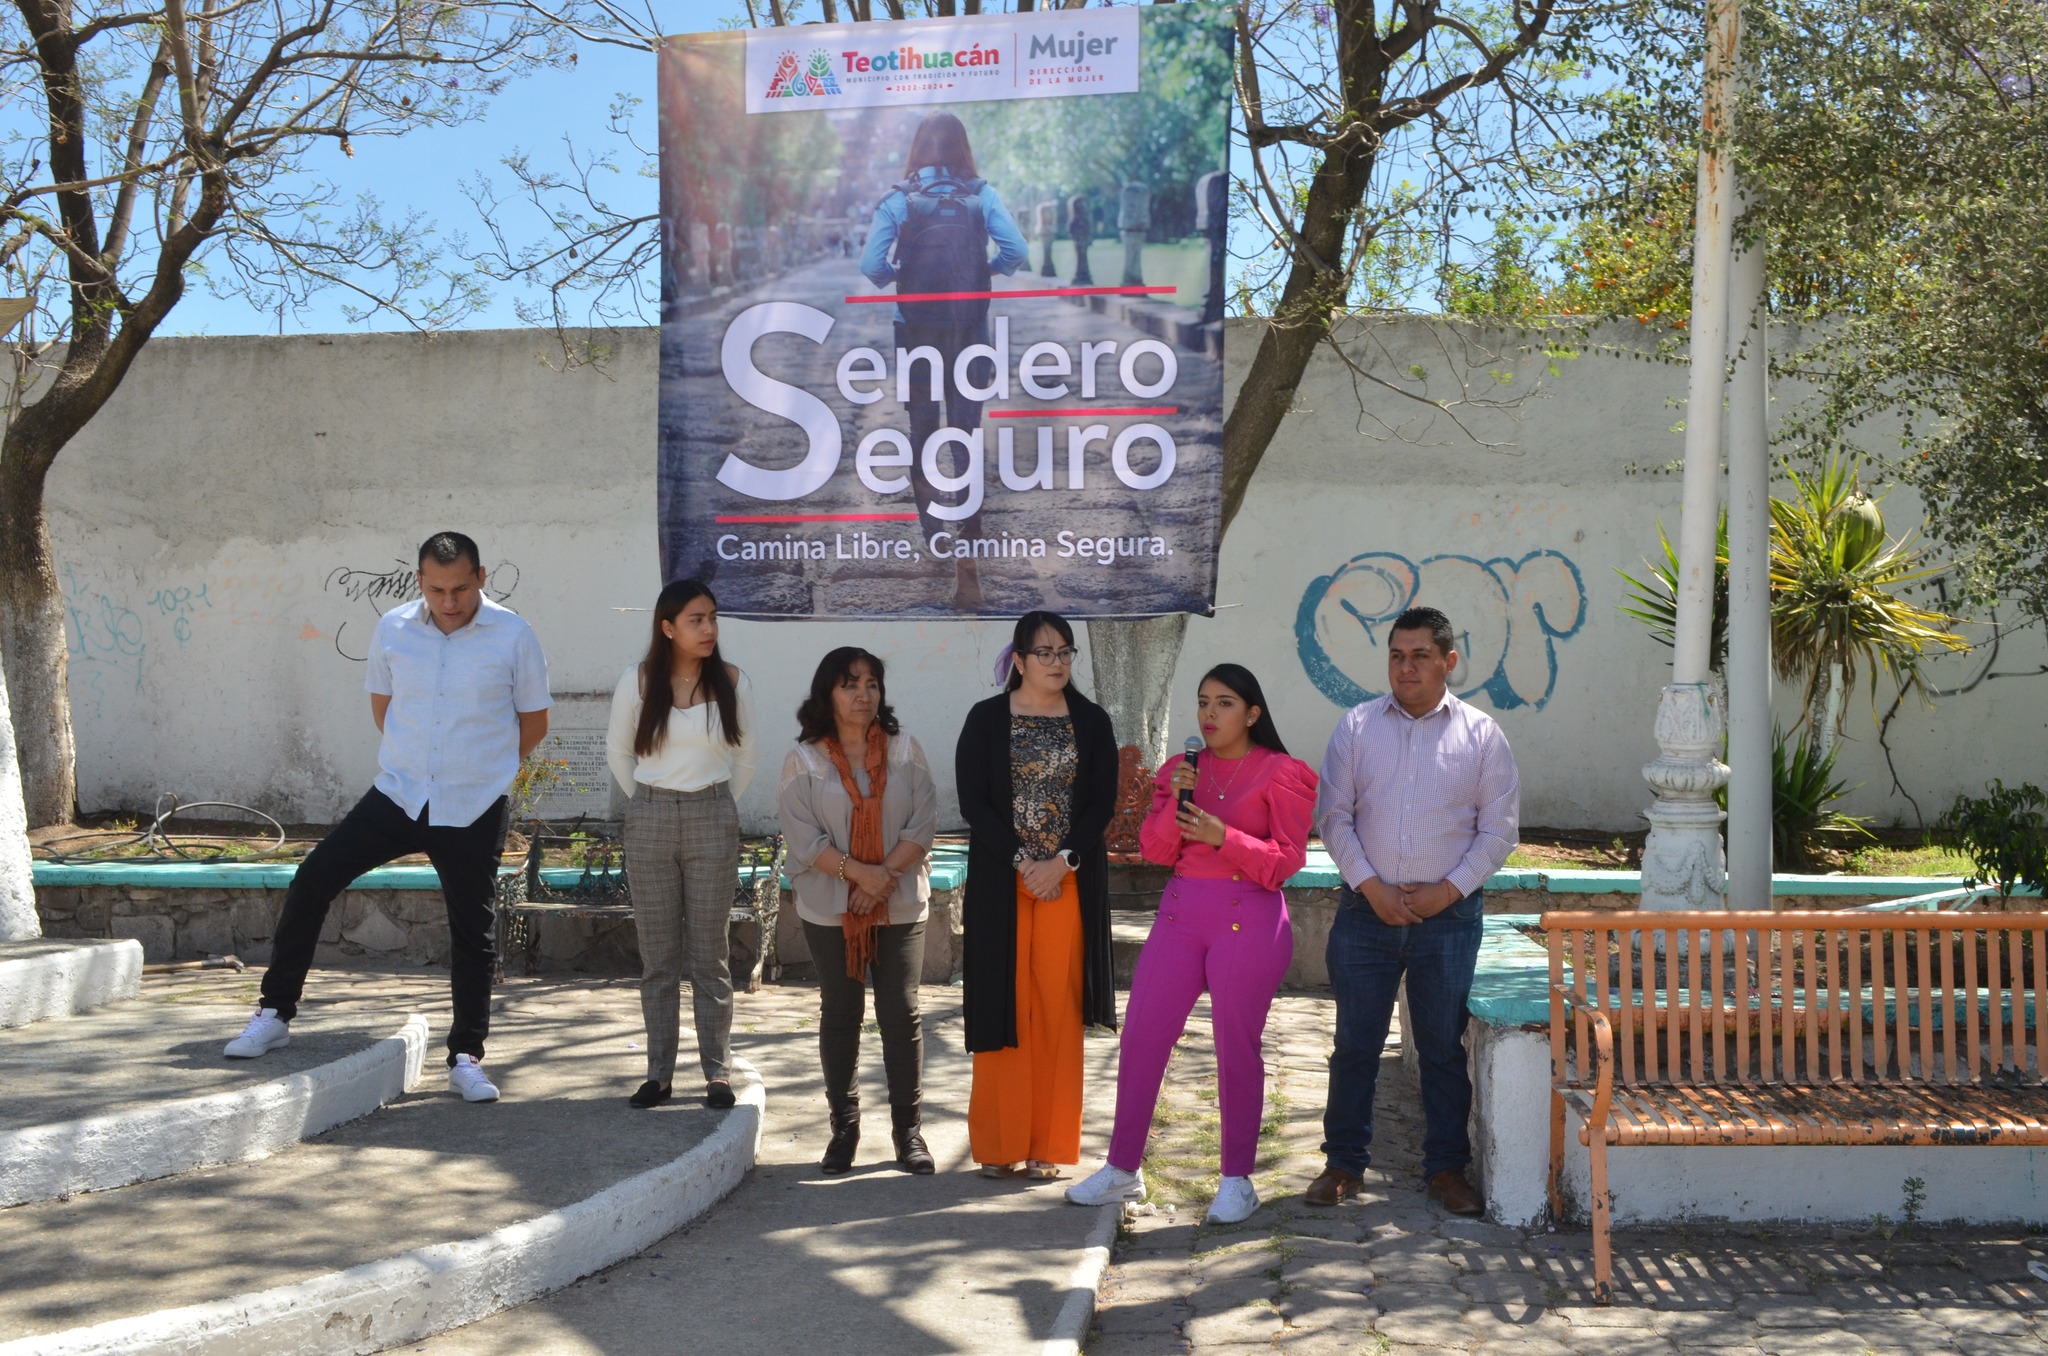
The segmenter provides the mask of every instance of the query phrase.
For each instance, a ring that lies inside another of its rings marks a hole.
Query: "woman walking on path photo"
[[[883,661],[859,647],[838,647],[823,657],[798,712],[799,740],[784,761],[777,802],[795,900],[820,987],[819,1047],[832,1133],[819,1167],[832,1176],[850,1170],[861,1134],[857,1065],[869,977],[872,973],[897,1164],[913,1174],[931,1174],[936,1166],[921,1134],[922,1037],[919,993],[930,892],[928,856],[937,828],[937,793],[922,747],[901,728],[886,698]]]
[[[1237,1223],[1257,1210],[1258,1198],[1251,1181],[1263,1111],[1265,1072],[1261,1044],[1267,1013],[1294,954],[1291,925],[1281,887],[1305,862],[1318,778],[1308,765],[1288,755],[1254,674],[1228,662],[1211,669],[1198,688],[1198,712],[1205,749],[1196,763],[1174,758],[1157,773],[1152,807],[1140,830],[1141,851],[1147,860],[1175,868],[1135,970],[1121,1039],[1116,1117],[1106,1165],[1066,1192],[1068,1201],[1088,1206],[1145,1199],[1141,1161],[1167,1064],[1196,1001],[1206,989],[1211,999],[1221,1121],[1221,1185],[1206,1222]]]
[[[969,1111],[970,1150],[986,1176],[1050,1181],[1079,1160],[1084,1025],[1115,1026],[1105,833],[1115,809],[1118,752],[1109,717],[1071,685],[1076,651],[1072,626],[1059,615],[1035,610],[1021,618],[1014,631],[1005,691],[970,708],[956,749],[956,784],[970,839],[963,916],[965,1035],[974,1062]]]
[[[624,847],[642,963],[641,1000],[647,1040],[647,1080],[628,1100],[639,1109],[669,1101],[679,1039],[679,983],[687,961],[707,1107],[734,1106],[730,1077],[730,1030],[733,1005],[728,953],[728,924],[738,869],[739,831],[736,801],[751,781],[756,765],[750,690],[744,673],[724,661],[718,646],[717,601],[704,583],[689,578],[665,585],[656,600],[651,641],[645,658],[623,674],[614,693],[606,739],[607,762],[616,781],[633,796],[624,823]]]
[[[911,482],[924,536],[950,528],[962,539],[982,536],[978,511],[958,521],[933,514],[938,492],[923,472],[926,442],[943,426],[969,436],[981,429],[983,400],[968,397],[962,385],[989,390],[996,379],[992,354],[975,358],[964,375],[956,372],[956,360],[969,345],[989,343],[988,299],[946,295],[989,291],[993,273],[1012,274],[1028,261],[1028,245],[995,188],[979,177],[966,129],[957,116],[942,112],[928,115],[918,125],[905,160],[905,177],[882,197],[875,210],[860,263],[863,274],[879,288],[894,284],[902,297],[939,296],[945,299],[898,301],[894,316],[895,345],[900,351],[935,350],[939,358],[932,379],[914,384],[922,393],[906,403],[912,457]],[[955,610],[974,614],[984,607],[978,576],[972,559],[956,560]],[[966,450],[957,444],[943,448],[937,462],[948,476],[959,474]],[[943,388],[943,401],[931,397],[934,384]]]

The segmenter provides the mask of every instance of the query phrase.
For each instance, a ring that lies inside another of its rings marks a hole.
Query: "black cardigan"
[[[963,968],[966,1047],[972,1053],[1016,1046],[1016,873],[1013,861],[1019,843],[1013,823],[1009,695],[1005,691],[970,708],[956,747],[956,783],[962,814],[969,827],[969,868],[963,897]],[[1067,695],[1079,756],[1064,846],[1075,853],[1083,948],[1083,1024],[1116,1028],[1105,836],[1117,802],[1118,752],[1110,719],[1104,709],[1070,690]]]

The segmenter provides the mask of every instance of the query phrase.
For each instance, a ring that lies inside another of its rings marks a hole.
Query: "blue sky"
[[[350,199],[362,192],[375,193],[391,216],[402,217],[406,208],[421,210],[442,235],[480,234],[477,210],[459,189],[462,181],[482,171],[506,182],[500,160],[517,149],[540,163],[566,164],[565,135],[584,148],[602,149],[617,143],[606,131],[607,112],[616,94],[631,93],[644,98],[643,119],[652,133],[655,58],[651,53],[587,44],[573,69],[544,72],[513,84],[490,104],[483,119],[459,127],[425,129],[397,139],[358,139],[353,160],[325,147],[307,162],[308,171],[337,184]],[[167,334],[278,334],[281,325],[276,312],[259,312],[240,298],[217,299],[200,286],[190,288],[164,329]],[[350,324],[342,313],[346,295],[330,289],[298,314],[285,313],[281,329],[288,334],[403,328],[403,322],[386,316],[364,324]],[[693,2],[660,6],[673,32],[717,29],[735,5]],[[513,289],[497,286],[490,306],[467,321],[464,328],[516,328]],[[657,182],[622,174],[614,200],[625,206],[637,194],[651,212],[657,196]]]

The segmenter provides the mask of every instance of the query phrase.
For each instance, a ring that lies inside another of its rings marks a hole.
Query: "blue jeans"
[[[1419,1055],[1421,1096],[1425,1118],[1422,1171],[1424,1181],[1442,1171],[1462,1171],[1472,1159],[1468,1128],[1472,1091],[1462,1039],[1482,931],[1483,891],[1476,891],[1420,924],[1400,928],[1383,923],[1363,896],[1344,888],[1327,944],[1327,966],[1336,1001],[1335,1049],[1331,1059],[1322,1149],[1329,1165],[1358,1175],[1369,1165],[1377,1075],[1404,971],[1407,979],[1409,1022],[1405,1035]]]

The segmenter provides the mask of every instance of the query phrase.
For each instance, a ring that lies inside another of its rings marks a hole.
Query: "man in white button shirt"
[[[420,546],[417,579],[422,596],[384,613],[370,641],[366,682],[372,717],[381,733],[378,776],[372,788],[299,866],[283,905],[256,1015],[224,1052],[230,1057],[255,1057],[286,1044],[329,906],[359,875],[402,856],[424,852],[440,876],[450,929],[453,1014],[448,1040],[451,1088],[469,1101],[495,1101],[499,1093],[481,1070],[494,969],[495,877],[509,822],[508,793],[521,762],[546,736],[551,700],[542,648],[526,621],[486,597],[478,547],[464,534],[441,531]]]
[[[1326,1168],[1304,1193],[1306,1204],[1330,1206],[1358,1192],[1370,1156],[1377,1075],[1400,984],[1405,977],[1409,1014],[1403,1036],[1418,1055],[1425,1128],[1421,1172],[1429,1197],[1454,1214],[1481,1215],[1484,1202],[1465,1175],[1472,1153],[1467,1129],[1472,1093],[1462,1041],[1481,936],[1484,884],[1505,862],[1518,838],[1519,778],[1512,752],[1496,721],[1448,692],[1448,678],[1458,659],[1451,622],[1437,609],[1420,607],[1401,613],[1386,636],[1390,694],[1351,708],[1334,732],[1321,767],[1318,830],[1345,883],[1325,953],[1337,1011],[1324,1123]]]

